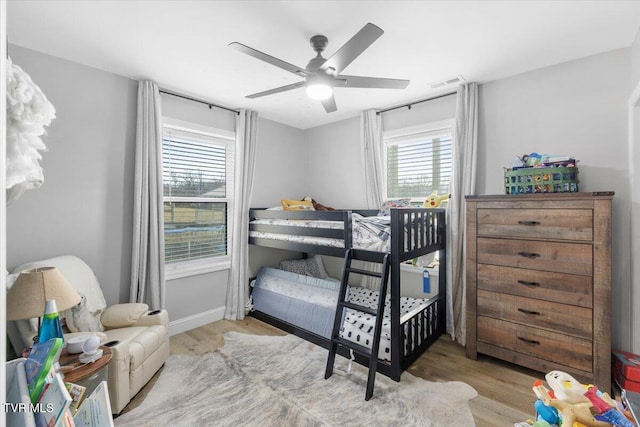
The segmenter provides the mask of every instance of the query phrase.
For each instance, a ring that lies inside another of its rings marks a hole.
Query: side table
[[[64,381],[77,384],[86,387],[85,396],[89,396],[100,382],[108,379],[108,364],[113,356],[110,348],[105,346],[100,346],[103,352],[103,356],[93,362],[85,364],[79,362],[79,358],[80,354],[68,354],[65,347],[62,352],[59,359],[60,370],[64,377]]]

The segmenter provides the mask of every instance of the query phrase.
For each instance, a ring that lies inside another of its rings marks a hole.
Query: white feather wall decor
[[[38,86],[33,82],[29,75],[9,59],[7,65],[7,139],[6,178],[7,204],[17,199],[26,190],[40,187],[44,181],[44,174],[39,162],[42,158],[40,152],[47,149],[41,137],[45,134],[45,126],[48,126],[55,117],[55,109]]]

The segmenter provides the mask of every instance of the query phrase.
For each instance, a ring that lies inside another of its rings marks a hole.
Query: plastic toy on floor
[[[547,422],[550,426],[575,427],[610,427],[614,426],[627,427],[635,427],[635,423],[631,422],[626,416],[622,408],[606,393],[600,392],[595,385],[587,386],[582,384],[570,375],[561,371],[551,371],[544,377],[552,390],[547,389],[539,379],[534,383],[533,390],[538,400],[535,404],[537,419],[543,425]]]

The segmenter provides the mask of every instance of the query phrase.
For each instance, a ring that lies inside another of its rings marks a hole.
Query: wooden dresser
[[[466,356],[475,360],[479,352],[545,373],[554,370],[566,371],[582,382],[595,384],[603,391],[611,392],[611,315],[611,211],[613,192],[594,193],[565,193],[481,196],[467,196],[466,201],[467,228],[466,247],[466,281],[467,311]]]

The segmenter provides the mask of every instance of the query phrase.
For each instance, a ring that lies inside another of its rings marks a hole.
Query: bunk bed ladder
[[[333,328],[331,338],[325,374],[325,379],[329,378],[333,372],[336,353],[339,345],[365,356],[368,360],[368,378],[365,396],[366,402],[372,397],[377,366],[383,316],[389,276],[389,254],[350,249],[345,254],[344,266]],[[369,314],[376,317],[371,349],[352,342],[340,336],[340,331],[344,317],[344,311],[348,308]],[[350,273],[380,278],[379,298],[377,309],[351,303],[346,300],[346,294]],[[351,267],[351,260],[367,261],[381,264],[381,272],[360,269]]]

